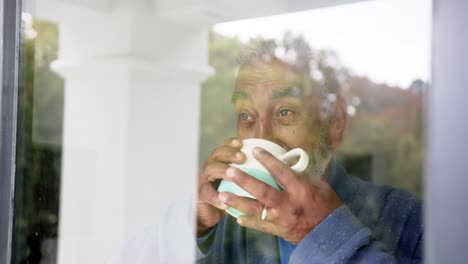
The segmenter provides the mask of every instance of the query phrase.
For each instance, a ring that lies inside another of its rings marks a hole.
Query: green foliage
[[[231,96],[234,86],[235,74],[238,68],[237,57],[244,45],[236,38],[228,38],[212,33],[209,36],[210,45],[209,56],[209,63],[214,69],[216,73],[202,84],[201,101],[201,109],[199,151],[200,162],[205,160],[213,149],[223,142],[227,138],[235,136],[235,129],[236,119],[233,106],[231,102]]]
[[[33,21],[31,25],[27,22],[23,23],[21,67],[21,76],[19,90],[18,130],[17,145],[17,166],[15,180],[15,212],[13,232],[13,246],[12,263],[39,263],[42,257],[41,245],[45,238],[57,238],[60,185],[61,157],[62,128],[63,124],[64,81],[54,72],[50,68],[50,63],[57,58],[58,46],[58,28],[56,24],[43,21]],[[28,32],[35,32],[32,36]]]

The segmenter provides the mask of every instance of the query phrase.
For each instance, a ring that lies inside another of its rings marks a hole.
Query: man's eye
[[[239,116],[240,120],[251,120],[252,118],[251,116],[246,113],[240,113]]]
[[[293,113],[289,110],[285,109],[283,111],[282,109],[279,113],[279,116],[282,117],[288,116],[289,115]]]

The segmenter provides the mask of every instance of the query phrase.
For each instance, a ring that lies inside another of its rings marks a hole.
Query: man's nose
[[[260,119],[257,126],[256,133],[255,137],[271,141],[274,141],[275,138],[273,128],[271,121],[265,118],[260,118]]]

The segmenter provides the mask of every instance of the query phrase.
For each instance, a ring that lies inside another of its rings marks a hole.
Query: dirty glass
[[[430,87],[430,1],[360,1],[343,5],[323,6],[312,3],[292,4],[251,7],[224,1],[217,3],[177,1],[69,1],[23,0],[21,62],[15,188],[12,263],[178,263],[205,262],[276,263],[299,257],[301,246],[311,252],[322,251],[335,258],[369,260],[411,255],[416,259],[422,248],[421,203],[423,174],[425,97]],[[276,189],[255,181],[247,193],[254,197],[236,201],[234,196],[219,195],[221,180],[254,179],[238,170],[227,170],[232,162],[241,164],[249,153],[236,154],[249,138],[263,139],[261,146],[278,155],[260,154],[271,162],[269,170],[259,167],[257,160],[249,157],[253,167],[238,166],[243,171],[269,178]],[[359,245],[348,242],[351,230],[344,222],[359,228],[362,241],[376,235],[378,242]],[[308,240],[306,235],[314,232],[322,241]],[[405,241],[396,239],[402,230],[406,231]],[[238,222],[232,215],[247,214]],[[346,245],[340,251],[329,244]],[[297,148],[295,152],[285,159],[285,153]]]
[[[388,260],[395,258],[400,261],[417,261],[422,259],[422,207],[426,94],[431,87],[430,74],[431,2],[424,1],[378,1],[358,3],[275,16],[235,21],[215,25],[210,33],[209,62],[216,73],[202,84],[200,140],[200,173],[197,212],[197,242],[200,261],[208,263],[215,261],[234,262],[264,261],[273,263],[299,260],[306,254],[317,263],[337,260],[348,262],[363,260],[372,262],[385,255]],[[292,161],[282,158],[285,152],[300,147],[309,154],[309,166],[304,172],[285,168],[265,157],[252,155],[252,145],[262,147],[292,168],[302,157]],[[361,229],[351,231],[350,222],[355,222],[377,239],[373,242],[362,244],[357,252],[351,239]],[[274,142],[285,150],[281,151],[261,141],[253,142],[248,138],[258,138]],[[233,166],[241,170],[230,170],[228,165]],[[319,253],[330,248],[331,253]]]

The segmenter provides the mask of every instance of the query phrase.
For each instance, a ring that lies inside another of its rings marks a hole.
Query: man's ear
[[[331,121],[329,129],[331,145],[332,151],[335,151],[338,147],[342,140],[347,121],[346,102],[341,96],[339,96],[330,114]]]

